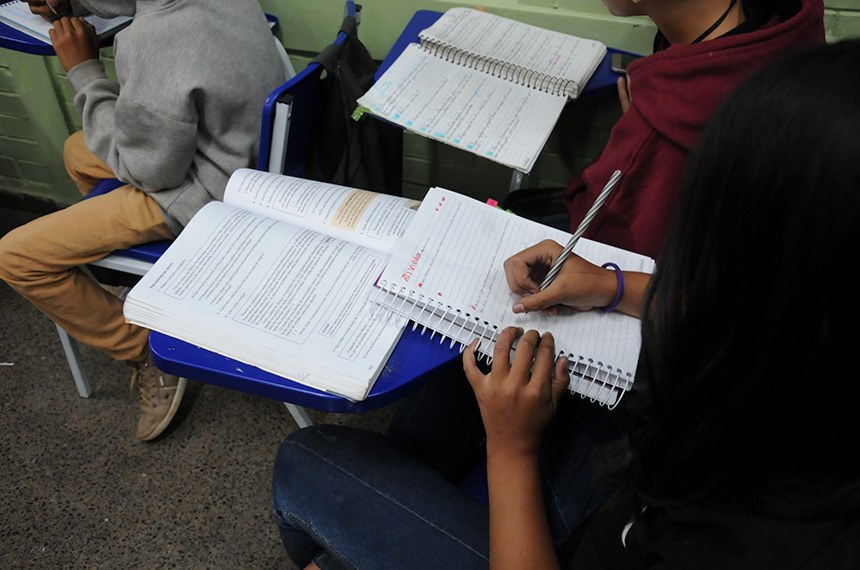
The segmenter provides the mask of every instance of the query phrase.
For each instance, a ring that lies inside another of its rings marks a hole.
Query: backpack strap
[[[347,36],[347,40],[339,45],[333,42],[326,46],[316,57],[311,60],[311,63],[316,62],[330,72],[335,69],[345,45],[353,38],[357,37],[357,23],[354,17],[346,16],[341,25],[340,32],[344,32]]]

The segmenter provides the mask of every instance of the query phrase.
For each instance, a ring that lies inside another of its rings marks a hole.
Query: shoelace
[[[137,386],[141,403],[147,406],[152,405],[157,387],[157,383],[153,382],[151,386],[144,385],[141,381],[144,375],[143,370],[149,367],[147,364],[140,364],[133,367],[130,385],[130,390],[134,390]]]

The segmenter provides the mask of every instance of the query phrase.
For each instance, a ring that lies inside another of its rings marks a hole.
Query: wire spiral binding
[[[575,81],[553,76],[519,65],[505,62],[499,59],[466,51],[438,39],[421,35],[421,48],[430,54],[443,60],[449,62],[499,78],[511,81],[518,85],[523,85],[537,90],[555,95],[565,95],[574,99],[578,94],[578,86]]]
[[[623,396],[633,385],[633,378],[632,374],[594,360],[584,356],[567,353],[570,378],[569,390],[580,394],[581,399],[587,398],[591,401],[612,409],[617,406]],[[612,404],[607,403],[613,395],[617,398]],[[559,356],[565,354],[560,352]]]
[[[421,334],[425,333],[429,327],[432,340],[438,332],[440,345],[447,340],[451,348],[458,344],[461,353],[472,340],[480,340],[478,351],[491,362],[493,345],[498,334],[498,328],[487,321],[479,315],[457,309],[446,304],[432,299],[405,287],[380,280],[379,287],[371,299],[378,306],[389,310],[385,312],[388,319],[392,316],[405,316],[413,320],[413,331],[420,324],[422,328]]]
[[[471,341],[479,339],[476,351],[488,364],[492,363],[494,346],[500,331],[497,325],[493,325],[479,315],[455,308],[406,287],[381,280],[372,300],[388,319],[406,316],[413,321],[412,329],[422,326],[421,335],[430,329],[430,340],[439,334],[439,343],[449,342],[451,349],[458,343],[461,354]],[[633,384],[633,374],[581,355],[559,352],[556,357],[567,356],[570,379],[569,389],[582,397],[613,409]]]

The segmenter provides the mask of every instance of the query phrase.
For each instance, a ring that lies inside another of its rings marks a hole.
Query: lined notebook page
[[[385,73],[357,102],[375,114],[414,132],[528,173],[533,166],[567,101],[566,97],[537,90],[485,73],[479,73],[435,57],[416,44],[410,44]]]
[[[594,71],[606,52],[606,46],[599,42],[534,26],[485,12],[467,8],[452,8],[447,11],[430,27],[418,34],[422,42],[433,50],[433,46],[452,46],[458,50],[494,61],[504,62],[514,69],[533,70],[553,77],[572,81],[566,94],[575,98],[584,83]],[[521,72],[524,79],[531,74]],[[440,47],[441,54],[448,51]],[[468,62],[468,58],[459,58]]]
[[[511,293],[504,277],[503,261],[512,255],[548,237],[565,245],[571,234],[538,224],[448,190],[433,187],[429,192],[408,230],[398,243],[391,259],[378,283],[383,294],[378,295],[377,301],[447,337],[465,344],[480,336],[484,338],[482,352],[492,353],[492,337],[508,325],[553,332],[558,350],[571,355],[571,364],[586,363],[611,371],[630,381],[635,373],[640,343],[640,323],[638,319],[618,313],[604,313],[599,311],[579,312],[561,308],[558,315],[550,316],[542,313],[514,314],[511,309],[517,297]],[[573,251],[598,265],[608,261],[616,262],[623,270],[652,272],[655,264],[650,258],[582,238]],[[630,388],[624,381],[621,389]]]

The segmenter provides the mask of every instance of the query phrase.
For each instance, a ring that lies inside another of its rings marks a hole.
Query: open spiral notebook
[[[430,27],[419,33],[419,43],[410,43],[386,71],[358,101],[362,109],[415,133],[527,173],[531,170],[568,101],[577,98],[604,58],[608,48],[598,41],[549,30],[483,11],[467,8],[450,8]]]
[[[511,293],[504,276],[503,263],[510,256],[547,238],[566,244],[570,234],[525,219],[449,190],[432,188],[423,201],[415,218],[396,245],[392,257],[378,281],[373,301],[396,314],[406,316],[442,342],[466,344],[477,338],[481,339],[480,352],[488,357],[492,355],[495,339],[502,329],[510,325],[554,333],[557,349],[569,356],[570,390],[601,404],[613,407],[633,384],[641,341],[639,320],[621,313],[577,312],[561,308],[556,316],[541,313],[513,314],[512,309],[516,296]],[[655,264],[651,258],[590,240],[580,239],[573,252],[597,264],[612,261],[625,270],[653,272]]]

